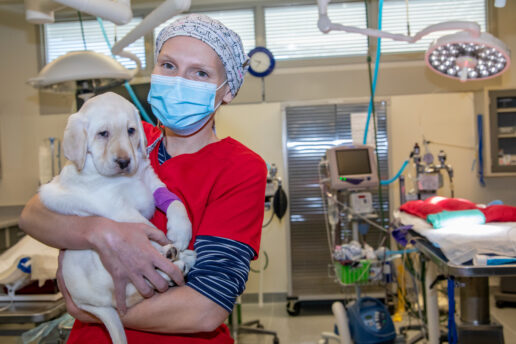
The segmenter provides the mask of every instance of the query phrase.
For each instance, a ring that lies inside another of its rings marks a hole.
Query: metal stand
[[[238,342],[238,338],[239,334],[244,333],[256,334],[261,335],[268,335],[273,336],[273,344],[280,344],[279,339],[276,332],[264,329],[264,327],[259,320],[254,320],[242,323],[241,322],[241,304],[237,302],[234,307],[232,313],[229,317],[229,323],[231,327],[231,331],[236,344]]]

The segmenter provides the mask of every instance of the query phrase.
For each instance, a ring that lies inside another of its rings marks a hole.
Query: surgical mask
[[[215,99],[216,93],[222,86],[226,84],[227,80],[223,82],[220,86],[210,83],[190,80],[179,77],[174,77],[151,74],[151,85],[147,100],[151,106],[154,114],[163,125],[171,129],[174,133],[185,136],[190,135],[201,129],[209,120],[212,114],[221,104],[221,102],[215,106]]]

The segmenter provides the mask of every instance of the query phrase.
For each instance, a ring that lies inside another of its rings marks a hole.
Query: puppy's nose
[[[122,170],[126,168],[130,163],[131,159],[129,158],[117,158],[115,161],[119,166]]]

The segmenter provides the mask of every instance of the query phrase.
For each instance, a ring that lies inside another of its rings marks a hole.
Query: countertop
[[[24,208],[23,204],[18,206],[0,206],[0,228],[8,227],[17,225],[18,223],[19,216]]]

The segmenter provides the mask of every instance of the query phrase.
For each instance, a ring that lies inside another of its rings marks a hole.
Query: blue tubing
[[[138,109],[143,119],[147,122],[151,124],[155,124],[154,123],[141,104],[141,103],[138,98],[137,98],[131,85],[126,81],[124,85],[131,98]],[[105,41],[110,51],[111,51],[111,44],[107,36],[107,34],[104,27],[102,18],[98,17],[97,16],[97,21],[99,22]],[[115,58],[115,54],[111,53],[112,57]]]
[[[371,96],[368,108],[368,114],[365,128],[364,133],[363,142],[364,146],[367,142],[367,136],[371,117],[374,98],[376,87],[378,75],[379,65],[381,53],[381,38],[377,38],[377,48],[376,55],[374,72],[372,89]],[[383,4],[383,0],[379,0],[378,19],[378,30],[382,30],[382,20]]]
[[[399,178],[408,164],[409,162],[409,160],[405,160],[401,167],[397,173],[393,178],[386,180],[384,180],[380,181],[381,186],[382,185],[387,185],[392,183]]]

